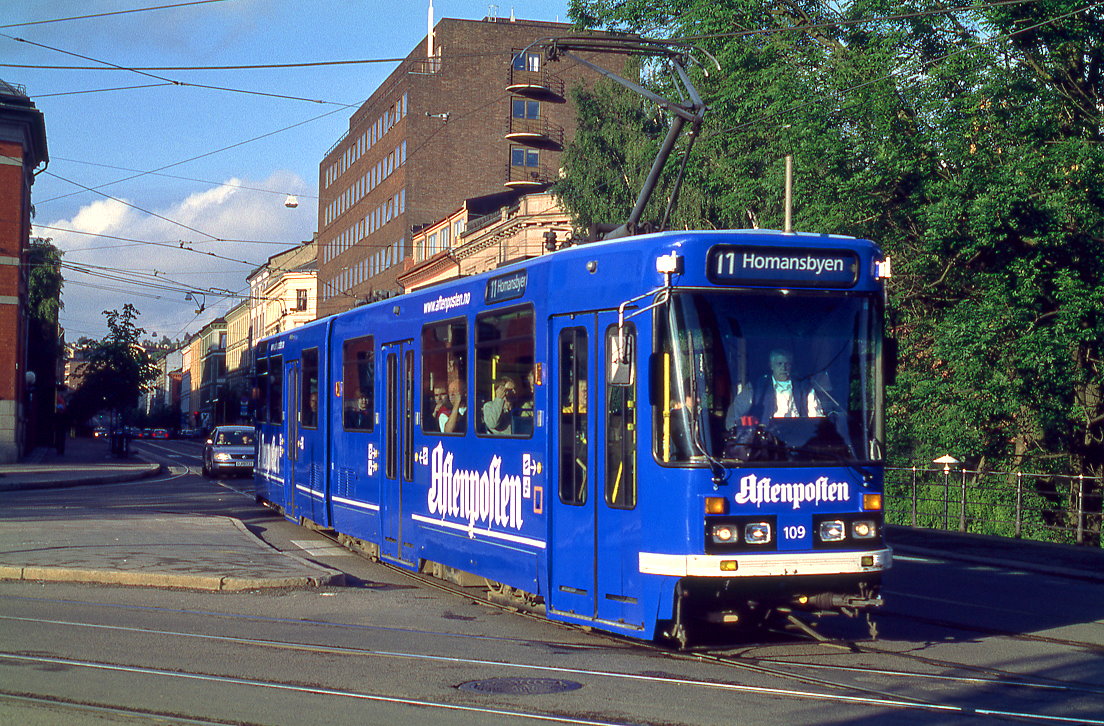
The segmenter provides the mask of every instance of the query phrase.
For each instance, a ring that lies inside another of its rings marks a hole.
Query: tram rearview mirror
[[[633,381],[632,376],[633,362],[632,337],[620,332],[610,338],[610,347],[608,381],[613,385],[630,385]]]

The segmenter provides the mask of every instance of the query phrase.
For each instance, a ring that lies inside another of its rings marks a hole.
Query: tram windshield
[[[761,462],[834,463],[880,460],[883,455],[881,349],[881,301],[876,296],[807,294],[790,291],[759,292],[677,292],[659,311],[659,350],[653,373],[657,385],[653,390],[656,455],[662,462],[736,465]]]

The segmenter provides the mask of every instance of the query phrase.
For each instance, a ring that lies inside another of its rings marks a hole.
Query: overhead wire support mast
[[[547,59],[554,61],[567,57],[654,102],[672,113],[672,123],[654,161],[627,221],[604,234],[603,239],[613,239],[637,234],[642,216],[664,167],[686,123],[690,123],[689,141],[660,226],[665,227],[674,205],[692,147],[708,109],[689,76],[687,65],[693,60],[692,53],[696,50],[706,54],[719,71],[719,62],[708,52],[685,43],[644,38],[634,39],[599,39],[579,36],[547,39],[533,44],[546,46]],[[664,98],[650,90],[580,56],[579,52],[627,54],[664,57],[677,76],[683,98],[679,102]]]

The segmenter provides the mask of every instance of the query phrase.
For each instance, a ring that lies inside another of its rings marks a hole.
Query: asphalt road
[[[851,724],[1104,723],[1104,585],[924,557],[899,556],[886,581],[887,608],[878,617],[880,640],[868,641],[865,624],[836,617],[821,624],[822,633],[855,642],[824,644],[773,633],[722,653],[675,654],[522,616],[417,584],[401,573],[351,554],[254,504],[247,480],[208,483],[197,476],[112,486],[115,507],[159,507],[167,511],[217,511],[241,518],[270,544],[348,573],[345,587],[229,593],[33,582],[0,582],[0,723],[25,724],[388,724],[417,722],[423,724]],[[197,442],[155,442],[148,449],[179,465],[199,467]],[[102,497],[104,492],[91,487],[68,490],[66,497]]]

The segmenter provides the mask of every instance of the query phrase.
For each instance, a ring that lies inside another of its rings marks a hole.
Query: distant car
[[[170,439],[169,433],[167,429],[154,429],[152,432],[152,438],[157,439]]]
[[[93,431],[93,438],[105,438],[107,435],[107,429],[104,427],[96,427]]]
[[[256,443],[256,434],[252,426],[219,426],[214,429],[206,441],[203,454],[203,476],[219,476],[225,473],[232,473],[242,475],[250,475],[253,471]]]

